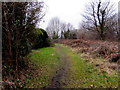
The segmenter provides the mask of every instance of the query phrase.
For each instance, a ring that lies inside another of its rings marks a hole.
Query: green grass
[[[62,45],[63,46],[61,46],[66,53],[67,53],[70,58],[71,64],[70,71],[68,72],[67,81],[69,84],[66,86],[69,88],[93,88],[91,87],[96,88],[102,88],[100,87],[105,88],[111,87],[113,88],[118,87],[118,75],[108,75],[107,73],[103,72],[102,72],[96,67],[91,63],[87,62],[85,62],[84,58],[81,58],[80,55],[73,52],[72,52],[71,48],[67,47],[66,49],[66,47]]]
[[[88,62],[86,62],[84,58],[80,57],[80,55],[75,53],[70,47],[65,46],[61,44],[56,44],[55,47],[52,47],[44,48],[36,50],[32,50],[31,54],[29,56],[30,59],[32,64],[34,64],[33,67],[37,69],[38,74],[31,78],[27,78],[27,82],[26,87],[30,87],[30,88],[34,87],[35,88],[39,88],[47,86],[50,84],[52,78],[55,74],[56,70],[60,67],[62,54],[60,53],[64,52],[67,56],[70,59],[68,59],[70,66],[69,64],[69,69],[67,73],[67,76],[65,80],[68,84],[65,86],[63,87],[70,88],[101,88],[99,87],[106,88],[111,87],[113,88],[118,87],[118,76],[116,74],[112,74],[108,75],[107,73],[103,72],[101,72],[101,70],[93,64]],[[63,59],[62,62],[64,61]]]
[[[36,75],[33,77],[29,79],[28,77],[27,81],[28,81],[26,85],[26,87],[32,88],[32,87],[36,88],[40,88],[43,87],[48,86],[48,85],[51,81],[52,77],[53,77],[56,70],[59,65],[60,60],[58,59],[60,59],[58,54],[56,52],[56,47],[47,47],[49,48],[44,48],[37,50],[32,50],[31,55],[30,53],[29,58],[31,62],[33,65],[33,67],[37,69],[37,75]]]

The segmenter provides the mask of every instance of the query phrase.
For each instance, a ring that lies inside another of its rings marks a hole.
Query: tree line
[[[51,38],[52,39],[58,39],[59,38],[64,39],[62,38],[69,39],[74,38],[75,39],[76,38],[76,34],[74,30],[75,30],[75,29],[72,24],[68,23],[65,23],[61,21],[58,17],[55,17],[51,19],[46,29],[46,30],[48,34]]]
[[[51,19],[46,29],[49,35],[52,39],[58,39],[62,38],[66,39],[71,38],[76,39],[74,38],[91,39],[108,40],[120,40],[120,30],[118,28],[119,21],[118,20],[118,14],[120,13],[116,13],[115,9],[115,5],[109,1],[105,1],[103,2],[100,0],[96,0],[98,1],[92,1],[87,4],[86,7],[84,14],[82,14],[83,18],[84,18],[80,24],[79,30],[78,28],[77,30],[74,28],[69,28],[74,26],[69,23],[69,25],[64,23],[65,22],[60,21],[60,19],[56,17]]]

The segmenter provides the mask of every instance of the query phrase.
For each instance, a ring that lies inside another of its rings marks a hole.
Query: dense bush
[[[39,48],[46,47],[50,46],[51,43],[47,33],[46,31],[42,29],[36,28],[34,31],[34,35],[33,33],[34,37],[33,40],[34,38],[33,43],[33,49],[38,49]]]
[[[77,39],[77,36],[76,31],[73,31],[68,29],[68,30],[63,32],[63,35],[65,39]]]
[[[41,2],[3,2],[2,5],[2,63],[3,67],[2,69],[3,79],[5,80],[7,77],[12,76],[13,76],[13,80],[14,78],[18,79],[19,78],[20,70],[25,69],[25,68],[28,64],[24,58],[26,56],[29,54],[33,46],[34,45],[35,45],[34,41],[35,38],[37,43],[38,41],[41,48],[42,47],[45,45],[48,45],[47,40],[48,37],[46,32],[43,30],[42,29],[40,30],[42,33],[40,36],[39,33],[34,33],[37,22],[44,16],[44,13],[42,11],[43,5],[45,3]],[[10,74],[11,71],[11,76]],[[39,35],[39,39],[38,37]]]

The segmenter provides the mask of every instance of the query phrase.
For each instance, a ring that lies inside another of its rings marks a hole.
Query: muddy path
[[[56,72],[56,73],[52,79],[52,80],[49,87],[52,88],[61,88],[66,86],[67,85],[69,84],[67,83],[66,82],[67,72],[68,72],[70,65],[70,59],[68,55],[67,56],[67,52],[66,54],[61,46],[58,46],[57,50],[61,57],[60,59],[61,61],[60,65]]]

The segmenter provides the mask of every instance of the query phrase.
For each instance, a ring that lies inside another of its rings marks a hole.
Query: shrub
[[[33,42],[34,40],[33,44],[33,48],[36,49],[44,47],[47,47],[51,45],[51,42],[46,31],[42,29],[37,28],[37,29],[34,30],[34,38]]]

